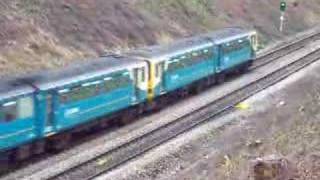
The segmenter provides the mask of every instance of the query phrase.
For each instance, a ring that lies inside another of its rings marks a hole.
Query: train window
[[[53,116],[52,118],[53,108],[54,108],[53,105],[53,96],[50,94],[48,94],[46,98],[46,126],[49,126],[53,125]]]
[[[130,84],[131,80],[129,74],[129,73],[125,76],[123,76],[123,75],[117,78],[118,80],[117,79],[118,84],[117,82],[117,88],[127,86]]]
[[[222,48],[223,54],[228,54],[229,53],[229,49],[228,46],[224,45],[222,45]]]
[[[140,73],[141,71],[141,82],[145,82],[145,68],[141,68]]]
[[[159,77],[161,69],[161,65],[162,64],[158,63],[155,68],[156,68],[155,71],[155,76],[158,77]]]
[[[94,81],[96,82],[85,83],[79,86],[74,87],[67,89],[65,89],[58,91],[60,95],[60,101],[61,103],[65,103],[77,101],[89,98],[97,95],[100,94],[101,89],[100,87],[101,81]]]
[[[202,51],[198,51],[197,53],[196,51],[196,58],[194,59],[194,63],[203,62],[201,61],[207,60],[207,58],[203,52]]]
[[[104,92],[108,92],[116,89],[121,87],[128,86],[130,84],[131,80],[129,74],[130,73],[125,73],[127,74],[117,75],[116,75],[112,77],[108,77],[103,80],[105,80],[104,87]]]
[[[168,62],[168,67],[167,71],[170,72],[174,71],[174,70],[179,68],[181,64],[180,59],[178,58],[174,58]]]
[[[193,56],[192,57],[192,53],[188,53],[190,54],[187,54],[185,59],[182,61],[184,62],[182,62],[184,67],[187,67],[193,64],[193,62],[198,58]]]
[[[203,50],[202,50],[195,52],[192,53],[192,59],[189,63],[188,65],[191,65],[201,62],[208,60],[212,56],[211,51],[210,51],[207,49]]]
[[[24,97],[19,99],[17,104],[18,118],[20,119],[24,119],[33,117],[34,113],[34,105],[32,97]]]
[[[103,79],[105,80],[104,87],[104,92],[108,92],[111,91],[116,88],[116,84],[117,82],[114,78],[110,77]]]
[[[237,50],[242,50],[243,49],[251,47],[250,46],[250,42],[247,38],[245,39],[241,39],[237,42],[239,42],[239,49]]]
[[[210,59],[210,58],[213,54],[211,53],[213,52],[208,49],[203,50],[195,51],[194,51],[190,53],[182,55],[183,56],[173,58],[169,61],[168,66],[168,70],[169,72],[177,69],[186,67],[191,66],[197,63]]]
[[[238,51],[242,49],[242,44],[241,46],[242,41],[241,43],[239,42],[234,42],[233,46],[232,51]]]
[[[158,77],[159,75],[159,65],[158,63],[155,67],[155,77]]]
[[[70,92],[70,90],[68,89],[61,89],[63,90],[59,90],[58,93],[60,97],[59,98],[61,103],[64,103],[68,101],[68,92]]]
[[[97,85],[101,83],[101,81],[95,81],[93,82],[85,83],[80,86],[85,87],[93,86]]]
[[[83,86],[80,88],[78,90],[79,99],[84,99],[92,97],[96,95],[98,95],[99,87],[98,87],[94,85],[90,86]]]
[[[241,46],[238,41],[234,41],[230,42],[222,46],[224,54],[233,53],[231,52],[237,51],[241,49]]]
[[[3,110],[0,110],[0,111],[0,122],[4,122],[5,120],[5,113],[1,111]],[[0,107],[0,109],[1,109],[1,108]]]
[[[213,57],[210,57],[213,55],[209,53],[209,50],[207,53],[203,52],[202,53],[201,55],[204,60],[207,60]]]
[[[250,47],[250,39],[245,39],[243,43],[245,45],[243,46]]]
[[[209,52],[208,54],[209,51],[204,52],[204,50],[202,50],[201,52],[200,50],[200,55],[202,60],[207,60],[211,57],[209,57]]]
[[[7,102],[0,105],[0,121],[1,123],[10,122],[16,119],[17,119],[17,102],[15,101],[9,101],[11,102]]]
[[[73,89],[67,89],[59,90],[58,92],[60,95],[60,102],[63,103],[67,103],[72,101],[75,100],[75,94],[77,93],[75,93],[77,89],[75,88],[71,88]]]
[[[207,59],[209,59],[213,58],[214,55],[212,50],[208,49],[203,50],[203,54],[202,52],[203,56]]]
[[[211,58],[215,56],[214,52],[212,51],[214,50],[209,50],[209,52],[208,56]]]

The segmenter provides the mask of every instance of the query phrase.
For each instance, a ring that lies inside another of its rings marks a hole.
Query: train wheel
[[[12,155],[11,152],[4,152],[0,153],[0,174],[3,173],[7,172],[7,169],[8,171],[10,167],[10,163],[12,159]]]
[[[198,83],[192,90],[193,95],[194,94],[198,94],[202,92],[203,92],[204,88],[205,90],[205,86],[204,82],[202,82]]]
[[[244,74],[245,73],[249,71],[249,66],[250,65],[246,64],[240,68],[240,73]]]
[[[68,145],[71,139],[71,134],[67,133],[65,134],[61,134],[56,136],[51,139],[50,140],[49,145],[49,149],[55,151],[60,151],[66,148]]]
[[[22,161],[27,159],[31,157],[31,145],[27,145],[29,144],[25,145],[24,145],[16,149],[13,156],[15,162],[16,161]]]
[[[111,125],[110,121],[106,120],[102,120],[99,124],[99,128],[101,129],[105,129],[111,126]]]
[[[126,111],[122,113],[121,118],[119,120],[119,125],[122,126],[129,124],[135,119],[135,115],[134,115],[135,113],[131,110],[126,110]]]
[[[159,104],[160,107],[160,110],[164,108],[169,104],[169,100],[167,96],[166,95],[162,97],[161,97],[159,101],[160,102],[160,106]]]
[[[215,76],[210,76],[208,79],[208,87],[210,87],[215,84],[216,84],[216,80]]]
[[[226,75],[224,74],[219,74],[217,77],[216,82],[217,84],[221,84],[225,82]]]
[[[33,154],[37,155],[41,154],[45,152],[45,148],[46,142],[44,141],[39,141],[35,143],[32,148],[33,152]]]

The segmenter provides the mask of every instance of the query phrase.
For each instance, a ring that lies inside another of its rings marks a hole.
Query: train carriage
[[[187,88],[196,89],[196,91],[201,91],[202,87],[212,84],[217,81],[222,82],[226,74],[231,72],[247,70],[255,57],[255,53],[257,41],[256,33],[253,31],[249,31],[239,28],[228,28],[204,35],[181,40],[165,46],[155,46],[139,49],[128,53],[129,56],[135,56],[148,62],[150,71],[149,88],[148,93],[150,101],[164,94],[178,90]]]
[[[146,101],[147,95],[147,65],[145,62],[136,60],[131,58],[117,57],[101,57],[99,59],[73,66],[57,71],[41,73],[12,81],[3,82],[0,89],[0,148],[2,151],[13,148],[19,147],[16,152],[17,159],[22,159],[30,154],[30,152],[43,151],[45,143],[36,141],[47,137],[59,137],[54,140],[68,143],[67,139],[61,139],[63,132],[82,125],[88,123],[97,121],[99,117],[111,116],[116,113]],[[37,142],[31,145],[27,143]],[[52,136],[58,134],[60,136]]]
[[[180,88],[181,88],[201,79],[209,76],[213,74],[216,66],[214,58],[215,58],[214,53],[215,53],[214,44],[206,39],[198,38],[191,38],[179,41],[167,46],[157,46],[136,50],[129,53],[129,56],[135,56],[148,62],[150,71],[149,88],[149,100]]]
[[[226,74],[224,73],[240,70],[246,70],[252,63],[252,62],[255,57],[255,52],[257,48],[257,36],[255,31],[251,31],[245,30],[241,28],[226,28],[226,29],[203,35],[213,41],[218,50],[219,58],[216,71],[217,75],[219,73]]]
[[[55,110],[52,112],[47,112],[45,117],[46,123],[45,133],[46,135],[70,128],[108,114],[127,108],[135,104],[145,101],[147,88],[147,66],[145,62],[139,61],[132,59],[120,57],[103,57],[86,64],[53,74],[47,74],[36,80],[34,84],[42,93],[43,99],[48,99],[45,106],[47,111]]]

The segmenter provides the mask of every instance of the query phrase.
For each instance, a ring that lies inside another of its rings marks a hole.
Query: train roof
[[[36,89],[47,90],[53,88],[59,87],[93,78],[119,71],[133,68],[145,66],[147,64],[143,61],[137,60],[132,58],[116,56],[108,56],[89,60],[91,61],[78,63],[77,65],[71,65],[68,67],[62,68],[58,70],[55,70],[40,72],[22,77],[17,77],[0,80],[0,101],[4,99],[10,98],[35,92]]]
[[[47,73],[48,72],[42,73],[32,77],[33,84],[42,90],[45,90],[63,86],[78,82],[83,81],[105,75],[122,70],[135,68],[144,66],[146,63],[142,61],[127,57],[119,56],[104,56],[82,63]]]
[[[11,98],[23,95],[29,94],[34,92],[34,89],[31,87],[16,79],[12,78],[8,79],[2,79],[0,82],[0,101],[2,100]]]
[[[140,57],[153,61],[161,61],[169,57],[173,57],[184,53],[187,51],[192,51],[210,47],[213,46],[213,43],[206,39],[202,38],[198,36],[198,37],[187,38],[185,39],[179,40],[168,45],[157,45],[139,49],[137,50],[132,51],[127,54]]]
[[[179,40],[168,45],[158,45],[144,48],[132,51],[129,54],[153,61],[158,62],[156,61],[161,61],[169,57],[173,57],[183,53],[195,50],[206,48],[214,45],[215,44],[221,44],[221,43],[248,36],[255,32],[247,30],[242,28],[235,27],[233,28],[225,28],[221,30],[216,31],[195,37]]]
[[[231,41],[237,39],[247,37],[253,34],[255,34],[255,31],[248,30],[241,28],[227,28],[220,30],[216,31],[203,35],[204,37],[208,38],[214,42],[215,44],[219,44]]]

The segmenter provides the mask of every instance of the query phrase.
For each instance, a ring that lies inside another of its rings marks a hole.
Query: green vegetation
[[[19,73],[48,68],[54,68],[72,63],[74,59],[82,59],[86,57],[98,56],[107,50],[119,52],[140,46],[169,43],[180,38],[219,29],[225,27],[238,26],[256,29],[260,35],[260,48],[272,42],[280,40],[287,35],[292,35],[300,31],[305,30],[319,23],[320,3],[316,0],[303,1],[299,2],[299,6],[295,8],[291,7],[288,1],[287,19],[284,33],[280,33],[278,29],[279,21],[279,3],[271,3],[267,1],[211,0],[137,0],[133,1],[121,0],[113,0],[103,1],[99,0],[81,1],[51,0],[0,0],[0,76],[9,73]]]
[[[141,0],[141,1],[137,3],[137,6],[141,8],[142,10],[146,10],[153,14],[154,15],[161,15],[159,16],[171,15],[173,19],[180,18],[187,18],[191,21],[204,27],[207,27],[211,25],[210,20],[213,16],[213,9],[212,11],[213,1],[211,0],[158,0],[154,1],[146,0]]]
[[[21,0],[16,2],[16,6],[22,11],[22,13],[28,16],[33,16],[40,15],[41,11],[41,6],[42,0]]]

